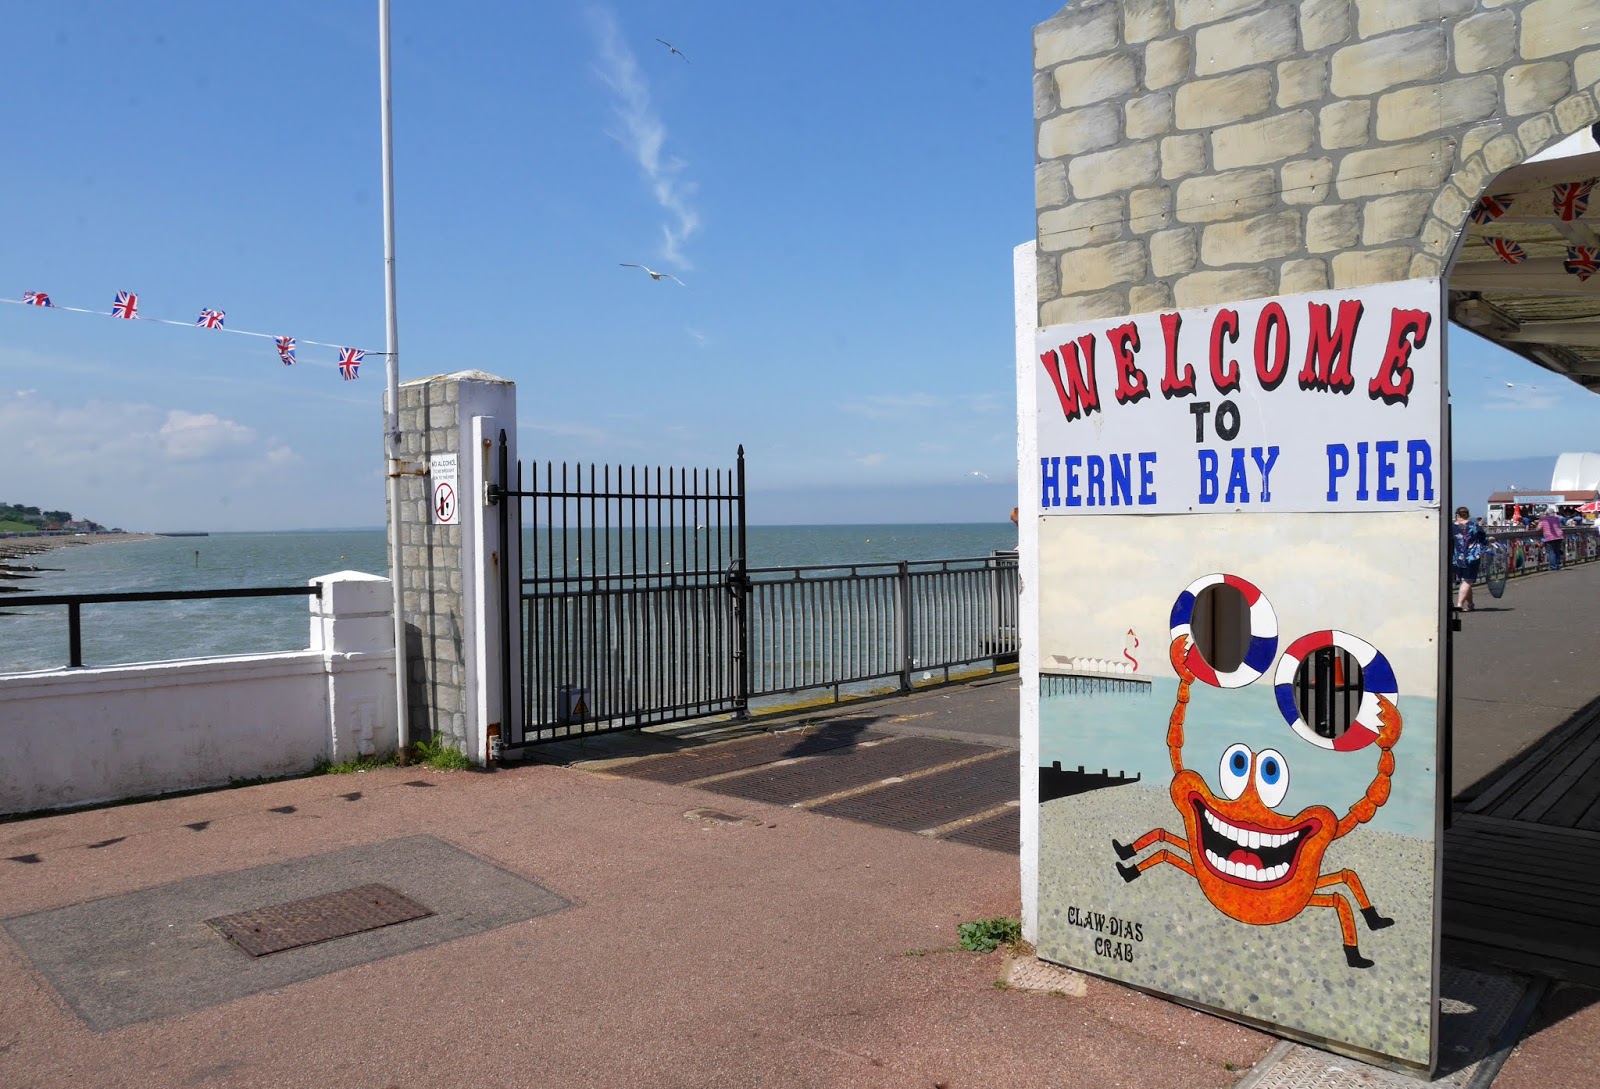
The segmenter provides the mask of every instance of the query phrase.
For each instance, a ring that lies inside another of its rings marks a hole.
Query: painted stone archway
[[[1093,0],[1073,4],[1034,30],[1039,325],[1441,275],[1476,198],[1494,175],[1600,120],[1600,2],[1593,0],[1151,0]]]
[[[1038,396],[1024,398],[1021,508],[1037,526],[1022,562],[1038,608],[1023,732],[1039,744],[1039,820],[1024,823],[1025,898],[1039,955],[1378,1062],[1426,1070],[1436,1061],[1440,766],[1448,439],[1442,342],[1450,305],[1444,280],[1475,203],[1498,173],[1600,120],[1600,0],[1088,0],[1034,29],[1037,234],[1034,280],[1038,334],[1020,377]]]

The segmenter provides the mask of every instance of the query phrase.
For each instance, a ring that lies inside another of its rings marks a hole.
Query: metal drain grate
[[[352,935],[432,915],[432,911],[385,885],[369,884],[342,891],[209,919],[207,923],[251,956],[257,957]]]
[[[1020,854],[1020,809],[1014,808],[1005,813],[964,826],[939,838],[949,841],[1010,854]]]
[[[800,763],[757,769],[743,775],[706,785],[706,789],[739,797],[783,805],[826,796],[839,791],[873,783],[880,780],[984,754],[987,747],[929,738],[908,737],[865,748],[854,745],[820,754],[818,758]]]
[[[633,764],[608,769],[609,773],[671,784],[683,783],[708,776],[760,766],[777,760],[809,755],[853,745],[870,740],[880,740],[889,735],[867,731],[863,725],[846,723],[827,727],[816,731],[794,731],[760,736],[643,760]]]
[[[1012,750],[998,750],[996,757],[819,805],[812,811],[906,831],[918,831],[932,828],[1019,798],[1020,788],[1017,754]]]

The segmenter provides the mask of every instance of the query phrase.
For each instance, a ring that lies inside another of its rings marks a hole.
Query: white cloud
[[[280,467],[300,462],[302,460],[299,455],[286,445],[274,445],[266,452],[266,461],[269,466]]]
[[[30,394],[0,397],[0,432],[32,464],[44,467],[125,464],[147,466],[156,461],[180,462],[213,459],[231,452],[244,452],[256,438],[253,429],[211,414],[195,414],[132,402],[90,401],[78,406],[62,406]]]
[[[871,453],[864,455],[859,455],[854,457],[855,461],[864,466],[877,466],[883,462],[885,455],[881,453]]]
[[[925,393],[909,393],[911,394],[870,395],[858,401],[844,403],[841,407],[843,411],[873,419],[884,419],[909,416],[946,405],[944,399]]]
[[[681,248],[699,230],[700,218],[692,203],[695,186],[681,177],[687,164],[680,158],[663,156],[667,132],[664,124],[652,107],[648,83],[640,72],[635,56],[623,40],[615,17],[608,9],[594,8],[589,13],[600,43],[599,75],[616,97],[615,110],[626,131],[620,138],[640,167],[658,205],[671,217],[662,227],[662,258],[681,268],[692,267]]]
[[[168,414],[158,433],[161,447],[169,459],[176,461],[209,460],[228,451],[246,447],[254,442],[255,432],[250,428],[209,413],[195,414],[173,409]]]
[[[1497,411],[1529,412],[1547,410],[1557,405],[1560,399],[1553,393],[1536,386],[1513,385],[1508,384],[1506,388],[1495,390],[1481,406],[1484,410]]]

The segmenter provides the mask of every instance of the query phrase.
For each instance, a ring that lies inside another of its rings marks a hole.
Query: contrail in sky
[[[594,8],[589,13],[600,43],[599,75],[616,97],[615,110],[625,127],[624,143],[641,168],[659,206],[670,216],[663,226],[662,258],[684,269],[691,266],[681,249],[700,227],[700,217],[690,202],[695,187],[680,177],[686,163],[675,157],[662,157],[667,130],[651,104],[648,84],[639,69],[635,56],[623,40],[614,15],[608,9]]]

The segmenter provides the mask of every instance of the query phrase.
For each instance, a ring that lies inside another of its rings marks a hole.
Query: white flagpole
[[[402,472],[399,415],[399,359],[396,290],[390,49],[390,0],[378,0],[382,145],[382,175],[384,230],[387,375],[386,408],[386,463],[387,467],[389,572],[391,577],[396,686],[397,744],[400,763],[410,763],[408,680],[404,617],[402,609],[401,564],[402,558],[399,479]]]

